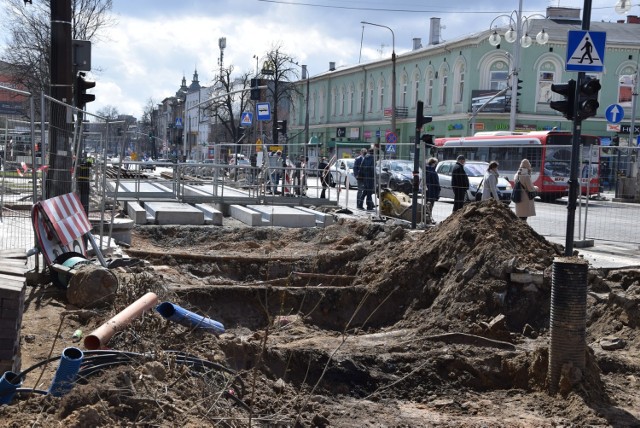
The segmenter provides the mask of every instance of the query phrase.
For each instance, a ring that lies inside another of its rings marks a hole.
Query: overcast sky
[[[389,29],[371,26],[362,27],[361,20],[388,26],[394,31],[396,53],[410,51],[413,38],[421,38],[423,46],[428,43],[430,17],[441,17],[441,39],[445,41],[488,29],[493,19],[518,9],[518,0],[286,0],[278,1],[248,0],[113,0],[116,26],[109,29],[102,40],[93,44],[92,61],[94,72],[96,101],[88,105],[89,111],[96,111],[108,105],[116,107],[120,113],[139,117],[150,98],[156,104],[177,91],[184,75],[190,85],[195,68],[198,72],[201,85],[209,86],[216,75],[220,53],[218,39],[225,36],[224,67],[233,65],[236,72],[255,71],[256,65],[255,54],[261,58],[275,44],[281,44],[285,52],[308,66],[311,76],[328,70],[330,62],[335,62],[338,68],[390,56],[392,39]],[[544,14],[547,6],[583,7],[584,0],[523,0],[523,15]],[[616,14],[613,7],[617,0],[592,0],[592,21],[614,21],[625,18]],[[630,13],[640,15],[640,6],[634,6]],[[506,26],[506,20],[497,18],[496,22]]]

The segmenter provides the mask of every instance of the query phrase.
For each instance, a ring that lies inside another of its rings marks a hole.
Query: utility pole
[[[50,6],[51,18],[51,55],[50,64],[51,86],[51,97],[66,104],[71,104],[73,79],[72,72],[71,0],[51,0]],[[69,192],[71,188],[71,170],[72,150],[70,145],[71,139],[71,124],[67,123],[67,108],[62,104],[55,102],[50,102],[50,124],[49,128],[50,154],[49,166],[46,177],[44,198],[49,198],[62,195]]]

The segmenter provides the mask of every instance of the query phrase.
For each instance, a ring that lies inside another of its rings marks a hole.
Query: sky
[[[282,45],[282,51],[308,67],[311,76],[327,71],[331,61],[339,68],[390,57],[394,44],[397,55],[411,50],[414,38],[421,38],[423,46],[428,45],[431,17],[441,18],[441,40],[446,41],[489,29],[491,24],[505,26],[509,19],[501,14],[509,15],[518,10],[519,0],[281,0],[113,0],[114,25],[103,30],[100,39],[92,43],[92,77],[97,83],[93,91],[97,99],[86,107],[92,113],[109,106],[115,107],[119,113],[140,117],[149,100],[156,104],[176,93],[184,75],[189,86],[196,69],[202,86],[210,86],[219,70],[220,50],[218,46],[220,37],[227,38],[222,60],[224,67],[234,66],[234,73],[255,72],[257,65],[261,68],[265,54],[275,45]],[[583,8],[585,0],[523,0],[522,16],[534,18],[534,14],[544,14],[547,6]],[[592,0],[592,21],[614,21],[625,18],[614,11],[615,0]],[[362,20],[389,27],[393,32],[386,28],[361,24]],[[629,13],[640,16],[640,6],[635,5]]]

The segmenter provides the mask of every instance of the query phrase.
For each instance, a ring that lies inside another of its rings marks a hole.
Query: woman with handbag
[[[520,201],[515,201],[515,215],[526,222],[528,217],[536,216],[534,199],[538,190],[533,184],[531,176],[532,169],[530,163],[526,158],[521,161],[520,167],[514,177],[515,186],[520,186]],[[514,193],[516,190],[514,186]]]
[[[483,180],[484,185],[483,187],[481,200],[483,201],[491,199],[500,200],[497,186],[499,175],[498,168],[499,164],[495,160],[489,163],[487,170],[484,175]]]

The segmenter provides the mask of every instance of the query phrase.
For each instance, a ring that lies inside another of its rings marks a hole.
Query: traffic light
[[[281,134],[286,135],[287,133],[287,120],[277,121],[277,129]]]
[[[256,78],[252,79],[251,78],[250,85],[251,88],[250,93],[250,99],[253,100],[260,100],[260,89],[258,89],[259,84],[260,80]]]
[[[596,115],[599,104],[597,100],[599,90],[601,89],[601,85],[598,79],[585,76],[583,81],[580,83],[576,116],[578,120],[583,120]]]
[[[416,108],[416,130],[420,130],[423,126],[424,124],[432,122],[432,117],[430,116],[423,116],[423,102],[418,100]]]
[[[86,103],[95,101],[95,94],[87,94],[86,91],[96,86],[96,82],[85,80],[86,73],[82,72],[78,72],[77,76],[76,76],[74,92],[75,96],[75,107],[79,109],[84,110]]]
[[[523,83],[523,80],[519,79],[517,79],[516,92],[516,96],[520,96],[522,94],[519,92],[522,88],[521,84]]]
[[[572,121],[574,118],[575,94],[576,84],[575,80],[571,79],[565,84],[552,84],[551,89],[553,92],[563,96],[565,100],[559,101],[550,101],[550,107],[555,110],[562,113],[565,118]]]

